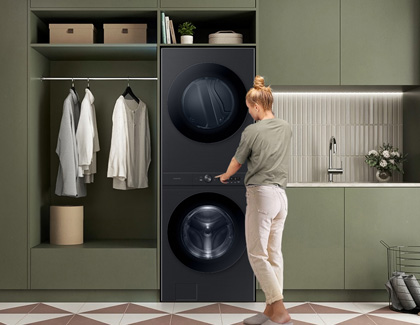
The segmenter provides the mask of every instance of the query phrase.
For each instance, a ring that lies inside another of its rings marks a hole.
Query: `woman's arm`
[[[235,174],[241,167],[242,165],[233,157],[225,173],[217,176],[214,178],[219,178],[221,182],[225,184],[228,183],[229,178]]]

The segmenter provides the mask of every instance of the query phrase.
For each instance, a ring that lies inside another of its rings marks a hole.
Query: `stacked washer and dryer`
[[[246,201],[244,182],[245,167],[231,179],[227,185],[214,178],[225,171],[239,143],[243,129],[252,122],[245,103],[246,92],[252,86],[255,73],[255,48],[245,47],[196,48],[176,47],[161,48],[161,199],[161,301],[255,301],[255,279],[247,258],[244,230]]]

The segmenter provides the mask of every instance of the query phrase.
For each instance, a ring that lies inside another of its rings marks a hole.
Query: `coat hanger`
[[[74,79],[72,77],[71,82],[72,80],[71,87],[71,91],[72,89],[75,93],[76,92],[74,83]]]
[[[87,79],[87,89],[89,89],[90,91],[89,78],[87,78]]]
[[[139,98],[135,95],[131,88],[129,84],[129,80],[128,78],[128,83],[126,88],[122,95],[125,99],[127,96],[128,95],[134,100],[138,103],[140,102]]]

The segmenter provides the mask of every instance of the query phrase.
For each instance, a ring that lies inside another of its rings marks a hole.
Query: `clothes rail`
[[[139,80],[158,80],[158,78],[154,77],[124,77],[88,77],[73,77],[75,78],[67,77],[44,77],[40,78],[42,81],[55,80],[66,80],[73,81],[82,80],[86,81],[105,80],[103,81],[109,80],[113,80],[111,81],[118,80],[124,81]]]

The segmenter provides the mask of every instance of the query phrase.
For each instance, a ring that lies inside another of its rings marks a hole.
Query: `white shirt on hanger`
[[[79,123],[77,129],[76,135],[78,152],[79,165],[81,169],[79,177],[85,177],[85,183],[93,183],[95,174],[97,170],[96,165],[96,154],[100,149],[99,142],[96,119],[96,115],[94,103],[94,97],[90,90],[86,87],[84,99],[82,99]]]
[[[147,108],[145,103],[141,101],[138,103],[134,100],[128,100],[121,96],[117,100],[114,109],[112,119],[113,123],[111,144],[107,176],[113,179],[113,188],[123,190],[142,188],[148,188],[148,170],[151,160],[151,154],[150,133]]]

